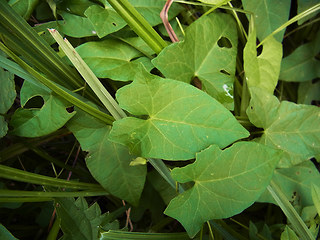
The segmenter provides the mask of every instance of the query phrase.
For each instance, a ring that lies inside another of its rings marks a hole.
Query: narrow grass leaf
[[[120,119],[126,115],[113,98],[94,74],[88,66],[67,40],[63,40],[61,36],[57,31],[53,29],[49,29],[49,31],[65,53],[91,88],[108,110],[115,119]]]
[[[217,146],[213,145],[196,155],[196,162],[181,168],[176,168],[172,170],[172,175],[175,180],[181,183],[193,181],[195,186],[172,200],[164,213],[178,220],[184,227],[187,231],[190,237],[194,237],[201,228],[203,223],[212,219],[218,219],[230,217],[241,212],[255,202],[265,190],[271,180],[274,169],[281,155],[281,151],[277,151],[254,142],[238,142],[223,151]],[[256,181],[251,181],[254,177]]]
[[[115,142],[127,145],[134,154],[147,158],[158,158],[168,160],[185,160],[195,158],[195,153],[200,151],[212,144],[216,144],[222,148],[227,146],[237,140],[248,136],[248,132],[240,125],[229,111],[213,98],[196,88],[183,82],[160,78],[144,71],[136,75],[136,79],[130,84],[118,90],[116,95],[121,107],[133,115],[133,117],[128,117],[115,122],[110,133],[110,139]]]
[[[107,232],[103,232],[101,235],[100,240],[109,240],[107,239],[114,240],[141,240],[145,239],[149,240],[186,240],[190,239],[186,233],[151,233],[133,232],[129,232],[114,230],[110,230]]]

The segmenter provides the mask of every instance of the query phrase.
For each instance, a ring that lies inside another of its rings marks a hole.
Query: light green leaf
[[[277,41],[273,38],[268,39],[263,45],[263,50],[261,54],[257,57],[256,38],[256,33],[254,29],[253,31],[249,36],[248,41],[244,49],[244,68],[247,82],[249,89],[252,87],[258,87],[262,89],[268,93],[273,94],[275,88],[277,84],[280,70],[280,66],[282,57],[282,44]]]
[[[231,15],[214,13],[207,16],[202,17],[189,26],[186,30],[185,41],[173,44],[165,48],[152,62],[164,75],[165,77],[189,83],[197,79],[201,81],[203,90],[223,104],[229,109],[233,109],[233,86],[236,63],[237,47],[237,33],[235,23]]]
[[[101,212],[98,204],[94,203],[93,205],[88,208],[88,204],[84,198],[80,197],[76,201],[72,198],[57,198],[56,201],[57,204],[56,207],[58,217],[61,218],[61,223],[60,225],[64,235],[62,239],[65,240],[74,240],[78,239],[85,240],[97,240],[99,232],[99,226],[101,223]]]
[[[46,135],[51,133],[57,130],[63,126],[68,120],[74,116],[75,112],[70,113],[65,109],[70,106],[59,97],[54,94],[51,90],[47,90],[46,88],[35,85],[29,82],[25,81],[20,92],[21,102],[22,108],[17,109],[12,117],[10,123],[14,128],[12,134],[25,137],[37,137]],[[40,108],[33,108],[27,109],[23,108],[27,102],[36,96],[40,96],[44,102],[43,106],[39,109]]]
[[[302,163],[289,168],[276,169],[273,176],[273,180],[279,187],[291,203],[302,208],[306,206],[310,206],[314,204],[312,200],[311,191],[311,185],[313,184],[318,185],[320,181],[320,175],[317,169],[311,161],[306,161]],[[260,196],[259,202],[267,202],[277,204],[273,198],[267,190]]]
[[[248,132],[239,124],[230,112],[214,99],[205,93],[194,87],[185,83],[168,79],[163,79],[145,72],[136,75],[136,79],[131,84],[121,88],[117,93],[116,96],[121,108],[138,117],[128,117],[114,122],[112,130],[110,134],[110,139],[115,142],[127,145],[133,153],[146,158],[157,158],[169,160],[185,160],[195,158],[195,153],[200,151],[212,144],[216,144],[222,148],[227,146],[237,140],[248,136]]]
[[[252,89],[252,98],[249,106],[247,112],[250,121],[258,127],[264,128],[264,133],[258,141],[263,144],[278,149],[283,150],[285,153],[284,157],[279,163],[279,167],[289,167],[291,166],[307,160],[320,154],[320,147],[318,143],[320,142],[320,110],[317,106],[304,105],[300,105],[290,102],[284,101],[279,103],[275,96],[272,96],[256,89]]]
[[[58,2],[57,6],[59,10],[63,10],[65,12],[69,12],[69,13],[84,17],[84,13],[86,9],[93,5],[97,5],[91,1],[85,0],[68,0],[66,1],[59,1],[59,4]]]
[[[110,142],[108,139],[109,132],[111,127],[100,122],[89,115],[85,115],[82,111],[78,110],[76,115],[67,125],[68,129],[70,129],[80,143],[82,150],[89,152],[86,158],[86,164],[93,177],[111,194],[132,204],[137,205],[143,188],[146,176],[146,165],[130,166],[131,161],[137,157],[129,154],[127,148],[121,145]]]
[[[90,20],[88,18],[62,11],[58,11],[58,12],[63,18],[65,23],[63,24],[58,25],[59,27],[59,31],[69,36],[77,38],[87,37],[92,36],[96,36],[97,34],[94,26]]]
[[[91,22],[99,38],[103,38],[105,36],[113,32],[115,32],[126,26],[126,22],[111,8],[110,7],[106,8],[104,8],[98,5],[92,5],[85,11],[85,15]]]
[[[15,99],[16,95],[15,87],[14,76],[13,74],[7,71],[6,71],[2,68],[0,68],[0,114],[4,114],[9,110],[13,103]]]
[[[216,219],[227,218],[239,213],[254,203],[264,191],[272,178],[272,174],[282,152],[277,151],[254,142],[237,142],[222,152],[217,145],[212,145],[207,149],[197,154],[195,163],[185,166],[187,167],[173,169],[172,176],[177,182],[184,183],[194,181],[193,187],[172,200],[165,211],[165,214],[177,219],[184,227],[192,238],[200,229],[203,223],[211,219]]]
[[[257,36],[259,39],[261,41],[283,24],[288,20],[290,10],[291,0],[284,0],[280,1],[276,0],[242,0],[243,5],[244,9],[248,11],[253,12],[255,26],[257,31]],[[283,37],[285,29],[275,35],[275,39],[280,42],[282,42]]]
[[[7,71],[6,71],[2,68],[0,68],[0,114],[4,114],[9,110],[13,103],[15,99],[16,95],[15,87],[14,76],[13,74]],[[6,134],[8,130],[7,123],[4,117],[0,115],[0,138],[1,138],[6,135]]]
[[[299,240],[299,239],[293,230],[288,226],[286,226],[284,231],[282,232],[281,236],[281,240]]]
[[[311,189],[311,193],[313,202],[317,210],[319,217],[320,215],[320,192],[319,183],[318,185],[312,184]]]
[[[314,83],[311,81],[307,81],[309,82],[304,82],[299,84],[298,93],[298,98],[297,103],[302,104],[311,104],[313,100],[314,101],[320,101],[320,81]]]
[[[27,20],[31,17],[30,16],[34,10],[39,1],[40,0],[9,0],[8,4],[21,16],[25,19]]]
[[[81,57],[88,65],[97,77],[104,78],[110,78],[114,80],[128,81],[133,79],[136,73],[138,68],[140,68],[140,61],[150,70],[153,68],[151,63],[149,59],[143,56],[141,52],[129,45],[121,41],[113,39],[107,39],[107,40],[96,42],[88,42],[83,44],[76,48],[77,51]]]
[[[19,240],[13,236],[1,223],[0,226],[0,239],[5,240]]]
[[[316,38],[311,42],[298,47],[295,51],[288,56],[283,59],[281,65],[280,79],[285,81],[298,82],[303,82],[311,80],[315,78],[320,77],[320,61],[316,59],[316,57],[320,50],[320,31]]]
[[[318,3],[319,3],[319,0],[298,0],[298,6],[297,13],[299,14],[304,11],[314,6]],[[316,13],[314,13],[304,18],[299,20],[298,23],[300,26],[303,23],[318,14]]]

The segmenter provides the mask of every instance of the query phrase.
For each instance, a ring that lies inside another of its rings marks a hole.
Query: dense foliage
[[[169,21],[179,41],[172,43],[159,15],[166,1],[157,0],[0,0],[0,239],[254,239],[317,239],[320,222],[320,80],[320,34],[319,15],[320,5],[317,0],[233,0],[174,1],[169,11]]]

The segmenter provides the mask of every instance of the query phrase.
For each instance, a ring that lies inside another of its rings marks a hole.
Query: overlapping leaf
[[[56,208],[58,216],[61,220],[61,228],[64,234],[63,239],[75,239],[90,240],[94,240],[98,239],[99,231],[99,226],[102,220],[101,216],[101,212],[98,204],[96,203],[89,207],[85,199],[83,198],[78,198],[76,201],[72,198],[60,198],[56,200],[58,204]]]
[[[216,144],[222,148],[241,138],[247,137],[248,133],[236,120],[231,113],[218,102],[207,94],[188,84],[181,82],[168,79],[163,79],[145,72],[136,75],[136,79],[131,84],[124,87],[119,90],[116,95],[120,107],[137,117],[128,117],[114,122],[112,130],[110,134],[110,139],[115,142],[127,145],[134,154],[148,158],[160,158],[168,160],[183,160],[195,158],[195,153],[200,151],[212,144]]]
[[[320,175],[317,169],[311,161],[307,161],[289,168],[276,169],[273,176],[273,180],[279,187],[286,196],[289,201],[298,206],[303,208],[304,207],[313,205],[312,197],[311,192],[311,188],[312,184],[319,185],[320,179]],[[259,202],[267,202],[277,204],[273,198],[267,190],[260,196]]]
[[[137,205],[145,182],[146,174],[146,165],[130,166],[130,162],[136,157],[128,153],[127,148],[121,145],[110,142],[108,139],[109,132],[111,127],[100,122],[90,116],[86,115],[79,110],[77,114],[67,125],[67,126],[73,133],[77,139],[79,141],[83,151],[88,151],[89,153],[86,159],[87,166],[93,177],[111,194],[132,204]]]
[[[104,78],[110,78],[116,80],[128,81],[133,79],[135,74],[141,63],[150,71],[153,67],[149,59],[146,57],[139,51],[133,47],[121,41],[114,39],[107,39],[107,40],[96,42],[88,42],[83,44],[76,48],[77,52],[79,53],[82,58],[88,65],[97,77]]]
[[[229,109],[233,109],[233,86],[236,63],[237,47],[237,34],[235,22],[230,15],[214,13],[201,18],[189,26],[186,30],[185,41],[173,44],[165,48],[152,62],[166,77],[177,80],[189,83],[197,78],[201,81],[203,90],[223,104]]]
[[[313,100],[314,101],[320,101],[320,81],[314,83],[311,81],[307,82],[304,82],[299,84],[298,93],[298,98],[297,103],[302,104],[311,104]]]
[[[299,47],[292,53],[288,56],[283,59],[281,66],[280,79],[285,81],[296,82],[303,82],[315,79],[315,78],[320,77],[320,61],[315,58],[320,53],[320,31],[312,42],[303,45]]]
[[[20,94],[22,107],[31,99],[37,96],[41,96],[44,101],[44,105],[40,108],[29,108],[31,109],[20,108],[15,112],[11,119],[10,124],[14,128],[12,133],[19,136],[30,137],[37,137],[46,135],[55,131],[64,126],[67,121],[74,116],[75,112],[69,114],[66,109],[69,105],[64,101],[53,93],[52,91],[45,87],[36,85],[29,82],[25,81],[21,90]]]
[[[320,155],[320,110],[317,106],[300,105],[290,102],[284,101],[280,103],[275,96],[269,95],[258,89],[256,89],[251,91],[252,98],[249,106],[247,112],[250,121],[258,127],[264,128],[264,132],[259,141],[259,142],[271,147],[283,150],[285,154],[284,158],[279,162],[279,167],[289,167],[316,156]]]
[[[259,39],[261,41],[283,24],[288,20],[290,10],[291,0],[284,0],[280,1],[276,0],[262,0],[258,1],[254,0],[242,0],[243,5],[244,9],[253,13],[254,14],[255,26],[257,30],[257,36]],[[280,42],[282,42],[283,37],[285,29],[276,34],[275,39]]]
[[[16,96],[15,85],[14,80],[14,76],[12,73],[8,72],[1,68],[0,69],[0,114],[4,114],[9,110],[13,103]],[[8,131],[7,123],[2,115],[1,117],[0,115],[0,138],[6,135],[7,131]]]
[[[223,151],[214,145],[196,155],[196,162],[185,167],[173,169],[172,175],[175,180],[182,183],[193,181],[195,186],[172,200],[165,211],[165,214],[177,219],[185,228],[192,238],[200,229],[203,223],[211,219],[219,219],[229,217],[239,213],[251,205],[264,191],[272,177],[273,171],[282,153],[257,143],[249,142],[239,142],[234,144],[229,148]]]
[[[293,230],[287,225],[281,235],[281,240],[299,240],[299,239]]]
[[[28,20],[30,16],[34,10],[39,0],[9,0],[8,3],[17,13],[25,19]]]
[[[275,88],[277,84],[280,70],[280,66],[282,57],[282,44],[278,42],[272,37],[263,44],[263,50],[261,54],[257,57],[256,40],[256,32],[257,31],[253,30],[249,37],[246,45],[244,49],[244,67],[247,83],[249,88],[254,87],[258,87],[262,89],[268,93],[273,94]]]

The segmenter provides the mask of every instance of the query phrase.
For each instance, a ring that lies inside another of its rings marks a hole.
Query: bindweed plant
[[[320,5],[317,1],[203,0],[196,1],[128,0],[58,0],[36,1],[32,0],[10,1],[0,0],[0,163],[0,210],[1,216],[0,235],[7,239],[225,239],[316,239],[319,231],[320,216],[320,109],[319,54],[320,38],[319,11]],[[168,20],[163,17],[168,10]]]

